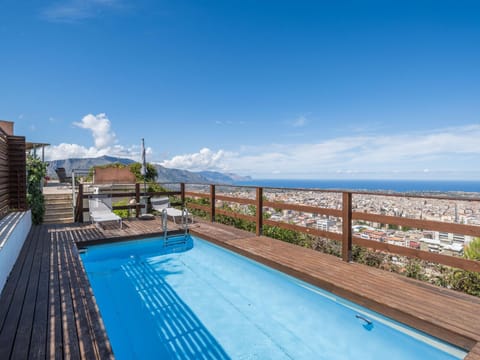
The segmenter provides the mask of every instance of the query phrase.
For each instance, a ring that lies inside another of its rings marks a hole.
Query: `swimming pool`
[[[103,245],[91,246],[81,256],[109,335],[115,356],[119,359],[171,358],[176,359],[414,359],[462,359],[467,355],[464,351],[391,320],[320,289],[200,239],[192,237],[184,249],[172,248],[165,250],[162,237]]]

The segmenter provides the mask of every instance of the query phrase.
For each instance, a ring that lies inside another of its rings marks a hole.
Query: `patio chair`
[[[59,183],[72,184],[72,178],[71,176],[67,176],[65,168],[61,167],[60,167],[56,169],[55,170],[59,180]],[[75,184],[77,184],[77,182],[75,179]]]
[[[152,207],[156,211],[161,212],[165,209],[167,213],[167,217],[174,221],[175,224],[181,224],[182,222],[183,213],[182,210],[177,209],[170,206],[170,202],[168,197],[152,197],[150,200]],[[187,222],[193,223],[193,218],[191,214],[187,213]]]
[[[88,200],[89,202],[89,213],[91,221],[97,225],[101,227],[101,223],[115,221],[119,223],[120,229],[123,227],[122,218],[116,214],[112,210],[112,201],[110,195],[100,195],[96,194],[90,196]]]

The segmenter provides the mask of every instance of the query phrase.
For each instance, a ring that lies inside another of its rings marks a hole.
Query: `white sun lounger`
[[[112,204],[111,197],[107,195],[94,195],[89,198],[89,213],[92,223],[99,225],[104,222],[118,221],[121,230],[122,228],[122,218],[116,214],[112,210]]]
[[[152,197],[150,200],[152,207],[155,211],[161,212],[165,209],[168,217],[172,219],[176,223],[174,224],[182,223],[183,211],[172,207],[171,206],[168,197]],[[193,219],[191,215],[187,213],[188,221],[189,223],[193,223]]]

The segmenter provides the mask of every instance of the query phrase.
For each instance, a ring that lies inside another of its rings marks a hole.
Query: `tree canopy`
[[[156,181],[155,180],[158,175],[158,173],[153,164],[147,163],[147,169],[145,177],[141,174],[141,163],[136,162],[129,165],[130,170],[136,177],[137,181],[141,182],[146,181],[147,183]]]

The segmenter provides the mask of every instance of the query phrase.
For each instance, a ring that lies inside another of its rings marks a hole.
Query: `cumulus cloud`
[[[88,114],[81,119],[81,121],[72,123],[76,127],[90,131],[93,138],[94,146],[87,147],[82,145],[65,143],[50,146],[45,149],[45,158],[48,160],[57,160],[71,158],[83,158],[98,157],[106,155],[118,157],[129,158],[140,161],[141,157],[141,151],[140,140],[138,145],[125,146],[117,144],[117,139],[115,134],[112,129],[111,123],[106,114],[102,113],[97,115]],[[147,146],[145,154],[152,155],[152,149]]]
[[[220,150],[215,152],[207,148],[202,148],[199,152],[174,156],[172,159],[163,161],[160,165],[170,168],[186,169],[195,171],[208,170],[224,170],[227,168],[226,159],[232,156],[232,154],[223,150]]]
[[[275,177],[291,178],[388,177],[397,178],[434,177],[480,178],[480,169],[472,168],[472,164],[476,164],[480,155],[480,125],[464,126],[432,130],[428,132],[407,132],[395,134],[358,135],[331,138],[313,143],[288,143],[266,144],[259,146],[243,146],[237,149],[212,149],[205,147],[194,153],[180,154],[163,161],[162,165],[169,168],[176,168],[196,171],[205,170],[229,171],[260,178]],[[75,144],[63,144],[47,147],[45,153],[48,160],[56,159],[94,157],[109,155],[140,160],[140,144],[127,147],[118,144],[109,119],[105,114],[94,115],[88,114],[74,125],[91,132],[95,146],[87,147]],[[147,147],[147,154],[152,155],[152,149]]]
[[[408,133],[389,135],[337,137],[316,143],[304,144],[271,144],[253,147],[242,147],[239,152],[233,153],[222,150],[215,152],[207,149],[200,153],[177,156],[164,163],[170,167],[195,168],[207,167],[213,154],[220,155],[214,163],[217,168],[228,167],[230,171],[261,177],[270,177],[274,174],[280,174],[284,177],[297,177],[358,176],[384,176],[389,174],[393,177],[437,176],[439,174],[449,174],[455,177],[471,169],[470,165],[480,154],[480,125],[461,127],[435,130],[429,133]],[[480,171],[472,168],[472,175],[475,170],[477,177]]]
[[[104,148],[116,142],[116,137],[115,133],[111,129],[111,124],[105,113],[102,113],[95,116],[91,114],[84,116],[80,122],[74,122],[73,124],[78,127],[85,129],[91,130],[94,140],[96,148]]]

